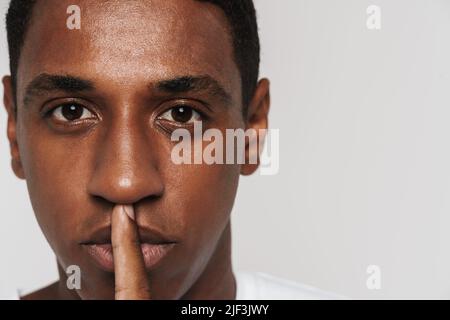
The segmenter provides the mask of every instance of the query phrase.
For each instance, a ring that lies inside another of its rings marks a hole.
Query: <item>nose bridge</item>
[[[150,144],[144,127],[141,126],[136,117],[136,120],[130,116],[130,113],[124,110],[114,118],[104,130],[102,138],[98,145],[98,150],[95,151],[95,160],[96,162],[89,186],[89,192],[94,195],[102,197],[111,202],[116,203],[129,204],[134,203],[146,197],[160,195],[163,189],[163,186],[155,164],[155,160],[150,149]]]

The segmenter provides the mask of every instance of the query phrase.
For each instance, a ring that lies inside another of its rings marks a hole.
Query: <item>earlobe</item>
[[[257,139],[256,143],[246,143],[245,158],[246,163],[241,166],[241,175],[251,175],[258,169],[260,162],[260,156],[263,147],[267,129],[268,129],[268,116],[270,108],[270,84],[268,79],[264,78],[259,81],[252,99],[250,103],[246,117],[246,124],[247,122],[246,130],[250,129],[254,131]],[[250,160],[253,154],[257,156],[257,163],[251,163]]]
[[[20,160],[21,159],[12,159],[11,162],[11,166],[15,175],[20,179],[26,180],[25,179],[25,175],[23,169],[22,164]]]
[[[11,160],[11,166],[16,176],[20,179],[25,179],[25,177],[20,157],[19,147],[17,141],[17,120],[16,111],[12,87],[12,80],[10,76],[5,76],[2,80],[4,88],[4,105],[8,114],[7,127],[7,134],[10,146]]]

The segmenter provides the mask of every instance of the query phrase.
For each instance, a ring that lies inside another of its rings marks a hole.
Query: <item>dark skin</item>
[[[196,1],[127,1],[49,0],[37,2],[22,52],[17,77],[17,100],[13,95],[11,77],[4,76],[4,102],[8,115],[8,138],[10,143],[13,169],[17,177],[26,180],[33,208],[39,224],[56,256],[60,275],[60,281],[23,298],[28,299],[235,299],[236,289],[231,263],[231,239],[230,216],[240,176],[252,174],[259,164],[206,165],[173,164],[170,155],[175,142],[170,141],[170,135],[177,127],[192,130],[192,119],[200,116],[204,129],[217,128],[224,132],[226,128],[266,129],[270,102],[268,79],[260,80],[247,111],[243,113],[241,78],[234,59],[232,42],[226,16],[217,6]],[[99,268],[81,245],[100,227],[111,227],[114,252],[114,273]],[[143,262],[139,244],[141,226],[151,228],[176,241],[172,250],[155,266],[147,268]],[[66,286],[66,267],[77,264],[82,270],[81,290],[69,290]],[[80,6],[82,14],[81,30],[72,31],[66,28],[67,7],[73,4]],[[181,105],[190,110],[191,117],[173,117],[172,111]],[[122,204],[134,210],[135,221],[121,213]],[[198,79],[186,88],[174,79]]]

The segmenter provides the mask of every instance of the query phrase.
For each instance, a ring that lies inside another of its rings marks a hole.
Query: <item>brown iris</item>
[[[185,123],[192,119],[193,111],[191,108],[181,106],[179,107],[172,108],[171,115],[175,122],[176,121],[181,123]]]
[[[61,112],[64,117],[65,118],[70,121],[73,121],[81,118],[83,114],[83,107],[78,105],[72,104],[68,104],[66,105],[62,105],[61,108]]]

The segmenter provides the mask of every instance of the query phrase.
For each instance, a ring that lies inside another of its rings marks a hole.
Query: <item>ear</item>
[[[260,154],[261,154],[266,132],[265,132],[268,128],[268,117],[270,106],[270,84],[269,80],[264,78],[259,81],[254,94],[247,111],[246,119],[246,129],[253,129],[257,134],[255,138],[258,140],[254,143],[246,142],[245,159],[245,163],[241,167],[241,175],[251,175],[256,171],[260,163]],[[257,163],[255,164],[250,163],[251,155],[257,155]]]
[[[25,177],[20,157],[19,149],[17,141],[17,114],[15,105],[15,101],[12,88],[12,80],[10,76],[5,76],[2,81],[4,88],[4,104],[8,115],[7,126],[7,134],[10,146],[11,160],[11,165],[14,172],[16,176],[20,179],[25,179]]]

